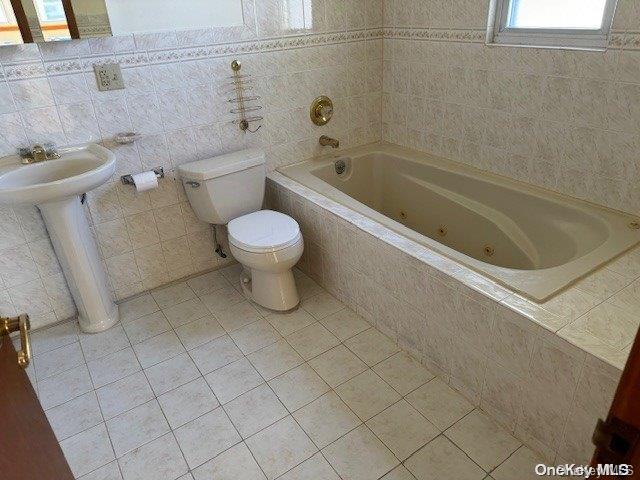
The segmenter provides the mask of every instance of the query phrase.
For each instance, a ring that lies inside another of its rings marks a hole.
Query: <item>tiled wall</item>
[[[570,195],[640,215],[640,188],[637,181],[640,174],[640,0],[619,0],[609,48],[606,52],[595,52],[485,46],[484,42],[489,0],[385,0],[384,81],[384,138],[389,141],[443,156]]]
[[[333,294],[395,340],[402,349],[409,352],[530,447],[542,454],[548,462],[588,463],[593,450],[590,439],[597,418],[606,415],[621,371],[573,345],[547,328],[521,315],[500,301],[502,289],[485,281],[480,292],[478,286],[471,287],[445,258],[396,234],[390,230],[317,194],[276,173],[268,183],[268,201],[271,207],[293,216],[300,223],[307,247],[300,267]]]
[[[101,142],[117,154],[117,168],[113,180],[89,194],[87,214],[95,231],[115,295],[120,299],[181,277],[218,266],[219,262],[213,251],[210,227],[196,219],[180,184],[173,179],[170,170],[178,164],[249,146],[260,146],[267,151],[269,167],[297,161],[317,151],[317,137],[322,133],[337,136],[345,146],[380,140],[379,110],[382,79],[381,0],[352,0],[325,11],[324,1],[278,0],[244,1],[246,27],[153,34],[0,48],[0,156],[12,153],[20,146],[51,140],[60,146],[88,142]],[[0,314],[31,313],[34,328],[73,316],[75,308],[37,208],[0,206]],[[244,72],[253,74],[265,118],[258,133],[244,136],[230,122],[227,84],[231,59],[241,59]],[[157,190],[139,194],[118,182],[119,175],[141,171],[162,165],[170,173]],[[95,63],[116,61],[122,65],[126,90],[98,93],[91,66]],[[308,119],[308,108],[314,96],[327,93],[335,100],[336,114],[331,124],[319,130]],[[132,146],[116,146],[112,140],[115,133],[132,130],[143,136]],[[299,12],[296,18],[286,12]]]

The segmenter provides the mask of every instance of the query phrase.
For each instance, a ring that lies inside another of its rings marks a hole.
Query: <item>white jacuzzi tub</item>
[[[456,260],[535,301],[543,301],[640,242],[640,231],[637,227],[638,218],[432,156],[389,144],[375,144],[343,152],[338,156],[314,159],[279,169],[283,174],[320,193],[385,225],[393,230]],[[341,159],[346,165],[345,173],[338,174],[334,164]]]

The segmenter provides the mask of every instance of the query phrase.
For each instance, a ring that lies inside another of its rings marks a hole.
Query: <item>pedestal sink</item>
[[[60,158],[24,165],[18,156],[0,158],[0,204],[16,205],[25,204],[37,205],[42,214],[54,248],[78,310],[80,328],[86,332],[99,332],[109,328],[119,321],[118,309],[109,290],[106,277],[95,242],[91,234],[88,222],[82,210],[80,196],[104,183],[113,175],[115,168],[115,155],[106,148],[94,144],[59,150]]]

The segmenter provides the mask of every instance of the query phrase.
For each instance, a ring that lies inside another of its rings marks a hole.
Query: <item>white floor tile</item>
[[[184,347],[176,335],[173,331],[169,331],[160,335],[150,338],[139,344],[134,345],[133,348],[138,359],[143,368],[147,368],[153,365],[173,357],[185,351]]]
[[[473,406],[463,397],[448,386],[439,377],[434,379],[406,396],[406,400],[432,423],[443,431],[473,410]]]
[[[359,315],[349,309],[344,309],[340,311],[322,319],[321,323],[339,339],[343,341],[354,336],[359,333],[364,331],[370,328],[369,323]]]
[[[343,309],[344,305],[328,293],[322,293],[302,300],[301,304],[302,308],[312,315],[316,320],[320,320]]]
[[[75,368],[48,378],[38,383],[38,398],[44,410],[48,409],[64,403],[76,397],[93,390],[93,386],[89,372],[85,364]]]
[[[319,323],[314,323],[287,336],[286,339],[301,356],[306,360],[313,358],[338,345],[340,342],[335,336]]]
[[[272,327],[270,323],[265,320],[260,320],[253,323],[233,331],[229,334],[244,355],[247,355],[276,342],[281,338],[280,334]]]
[[[331,389],[312,368],[305,363],[271,380],[269,384],[280,400],[290,412],[292,412],[309,403]]]
[[[490,471],[499,465],[520,447],[521,443],[515,438],[492,421],[485,414],[478,410],[474,411],[460,420],[446,431],[445,435],[467,454],[470,458],[485,470]]]
[[[98,468],[110,462],[115,459],[105,424],[102,423],[98,425],[62,441],[60,445],[73,474],[77,478]]]
[[[176,328],[176,333],[187,350],[191,350],[210,341],[225,335],[225,331],[219,324],[213,315],[207,314],[205,316]]]
[[[344,342],[347,347],[366,363],[370,366],[372,366],[382,361],[400,350],[394,342],[374,328],[371,328],[352,337]]]
[[[244,301],[244,297],[234,288],[229,285],[222,288],[215,291],[215,292],[203,295],[200,298],[210,312],[214,313],[217,317],[217,313],[218,313],[228,309],[231,307]]]
[[[399,460],[404,460],[438,435],[440,431],[405,401],[401,400],[366,422],[368,426],[394,454]]]
[[[265,317],[271,324],[281,335],[285,336],[290,334],[316,322],[316,320],[307,312],[303,308],[299,308],[291,312],[281,313],[273,313]]]
[[[111,419],[106,422],[109,434],[115,453],[118,458],[131,451],[167,433],[170,429],[160,408],[158,403],[155,399]]]
[[[211,372],[228,364],[243,358],[243,355],[229,336],[225,335],[192,350],[188,352],[201,373],[206,374]]]
[[[187,284],[183,282],[151,292],[151,294],[160,308],[165,309],[169,307],[185,301],[194,298],[195,294]]]
[[[336,392],[347,405],[364,421],[369,419],[391,405],[396,402],[402,397],[371,370],[367,370],[336,388]]]
[[[34,333],[35,362],[28,372],[46,413],[77,476],[85,480],[206,480],[214,477],[229,480],[297,480],[382,479],[387,480],[472,479],[507,480],[528,478],[538,457],[479,413],[471,404],[405,353],[390,340],[300,272],[294,272],[304,302],[298,310],[280,315],[252,304],[224,276],[232,275],[236,285],[239,264],[140,296],[119,306],[123,324],[97,335],[80,334],[75,321]]]
[[[279,480],[340,480],[340,478],[322,455],[321,453],[316,453],[315,455],[294,468],[279,478]]]
[[[159,307],[151,295],[147,293],[136,298],[125,301],[119,305],[119,311],[121,322],[127,322],[159,310]]]
[[[184,302],[174,305],[163,310],[164,313],[171,325],[175,328],[203,317],[209,314],[209,311],[199,298],[194,298]]]
[[[342,478],[348,478],[354,480],[363,480],[378,479],[400,463],[387,448],[375,436],[366,426],[362,425],[322,450],[325,457]]]
[[[231,332],[262,319],[261,314],[247,301],[243,301],[233,305],[221,311],[218,311],[214,313],[219,322],[227,332]]]
[[[225,405],[225,410],[243,438],[247,438],[286,416],[288,412],[268,386],[265,384],[243,394]]]
[[[136,356],[131,348],[127,348],[102,358],[86,363],[96,388],[109,384],[134,373],[141,370],[141,367]]]
[[[215,291],[227,286],[228,284],[222,273],[219,271],[214,271],[198,276],[188,280],[187,283],[192,290],[199,296]]]
[[[84,355],[86,361],[91,361],[121,350],[130,346],[129,341],[122,326],[117,325],[103,332],[90,334],[86,333],[80,333],[79,338]]]
[[[483,480],[487,474],[481,468],[472,461],[458,448],[444,436],[439,436],[409,458],[405,463],[405,465],[411,473],[415,476],[417,480]]]
[[[339,345],[315,358],[309,361],[309,365],[320,375],[327,384],[334,388],[368,369],[366,365],[354,354],[343,345]]]
[[[137,406],[147,402],[154,398],[154,394],[150,386],[144,373],[140,371],[129,376],[102,387],[96,390],[97,395],[100,406],[105,419],[110,419]]]
[[[103,422],[103,418],[100,409],[95,392],[91,391],[63,404],[45,411],[47,418],[59,441],[74,435]]]
[[[191,382],[181,386],[158,397],[158,401],[172,429],[175,429],[204,414],[218,407],[219,403],[204,379],[201,377]]]
[[[246,443],[269,480],[276,478],[315,454],[317,449],[292,417],[288,416],[248,439]]]
[[[190,469],[194,469],[239,442],[241,438],[222,408],[218,408],[190,422],[175,430],[175,436],[185,457]]]
[[[112,462],[99,468],[96,470],[81,477],[79,480],[122,480],[122,478],[119,467],[117,461],[112,461]]]
[[[247,359],[244,358],[235,362],[225,366],[212,372],[205,377],[207,382],[220,402],[224,404],[265,382]]]
[[[171,327],[162,311],[158,311],[141,317],[124,325],[125,331],[131,343],[132,344],[136,344],[162,333],[169,331]]]
[[[319,448],[323,448],[347,433],[359,425],[361,421],[334,392],[329,392],[294,413],[293,416],[306,433]]]
[[[38,381],[76,367],[85,363],[80,344],[76,342],[42,354],[34,358],[35,373]]]
[[[404,352],[398,352],[398,353],[374,366],[372,369],[397,391],[403,396],[434,378],[434,375],[406,353]]]
[[[542,458],[526,446],[522,446],[500,465],[490,473],[495,480],[533,480],[542,478],[535,473],[535,465],[542,463],[546,463]],[[556,478],[554,477],[541,477],[544,478]]]
[[[415,478],[402,464],[384,476],[381,480],[415,480]]]
[[[58,348],[78,341],[78,325],[76,320],[71,320],[58,325],[34,332],[30,334],[32,351],[35,357],[36,356]]]
[[[239,443],[201,466],[195,469],[193,473],[195,480],[209,480],[213,479],[230,480],[266,480],[265,476],[248,449],[245,443]]]
[[[316,283],[316,282],[306,275],[298,270],[294,270],[294,274],[297,288],[299,293],[300,298],[303,300],[323,292],[324,291],[321,286]]]
[[[303,363],[303,360],[293,348],[283,339],[276,343],[251,354],[247,357],[265,380],[270,380],[283,373]]]
[[[157,396],[187,383],[199,377],[200,373],[188,354],[184,353],[165,361],[157,364],[145,370],[147,377],[152,388]]]
[[[163,436],[131,452],[118,460],[123,476],[124,480],[148,480],[175,479],[188,472],[188,468],[180,449],[172,433]]]

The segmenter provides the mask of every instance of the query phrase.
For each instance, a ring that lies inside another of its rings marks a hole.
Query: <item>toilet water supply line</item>
[[[217,225],[212,224],[213,240],[214,245],[215,253],[217,253],[221,258],[226,259],[227,257],[226,253],[223,250],[221,244],[218,243],[217,238]]]

